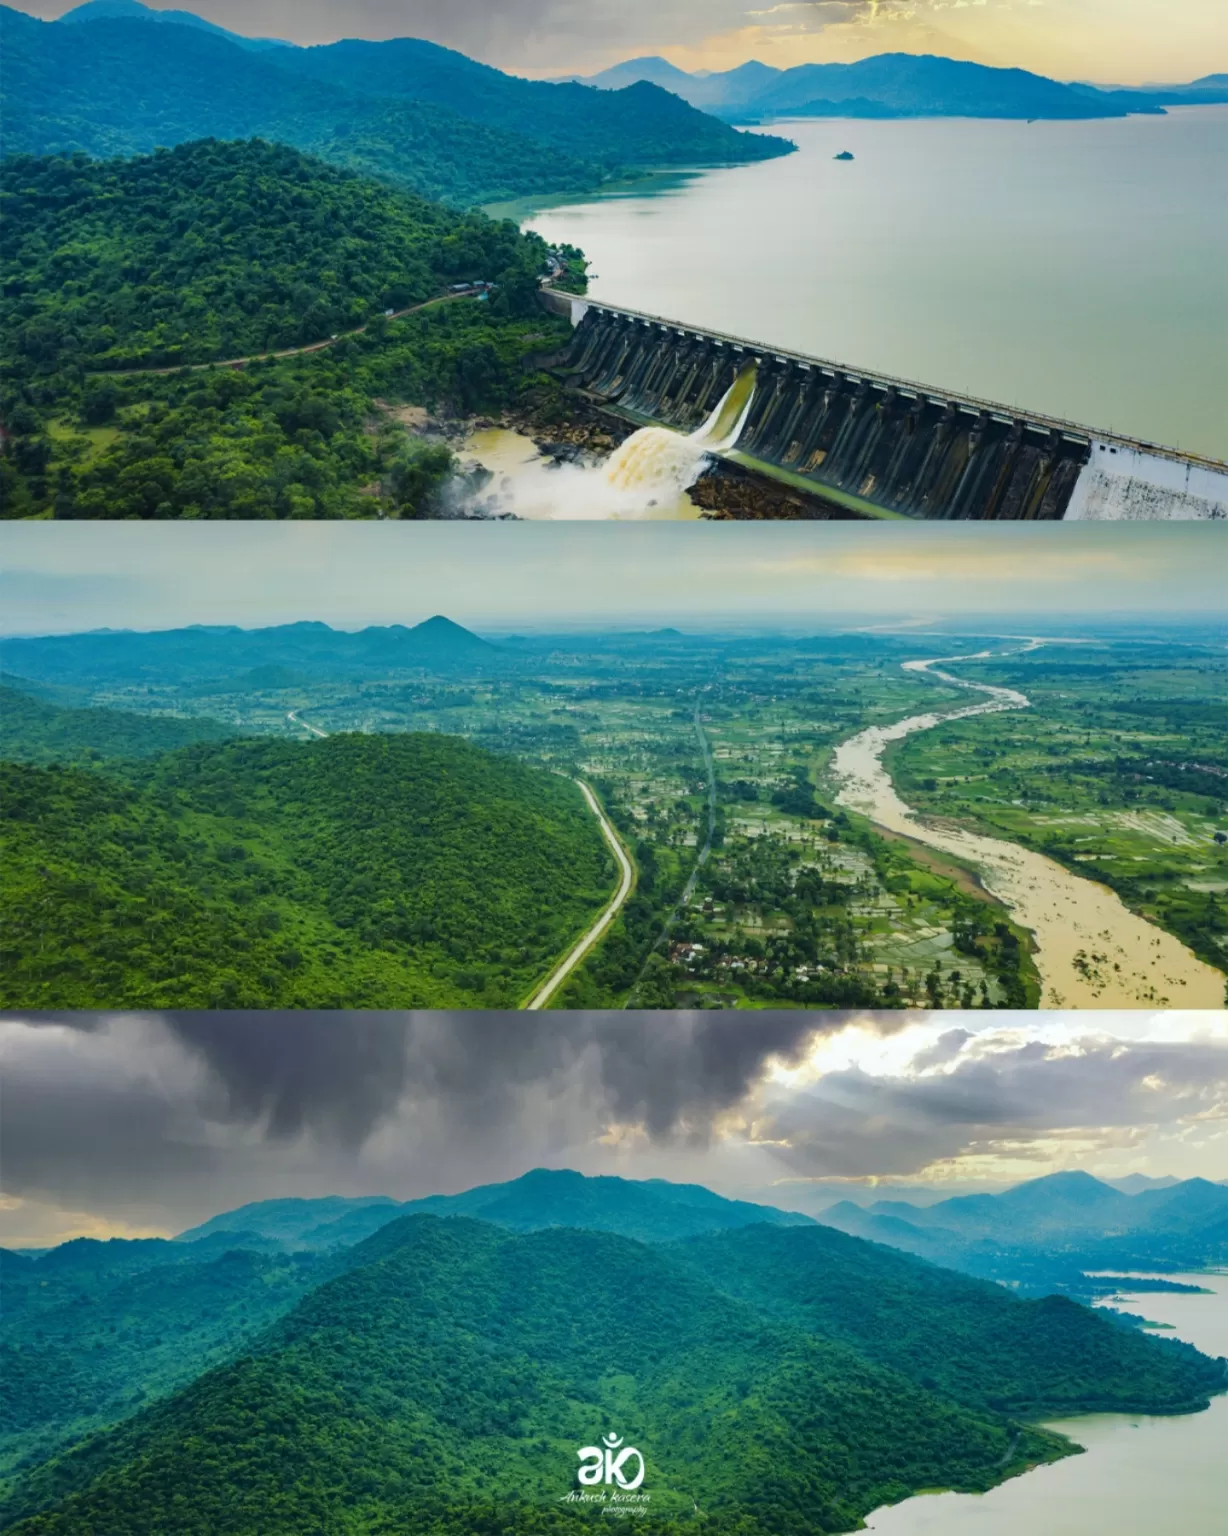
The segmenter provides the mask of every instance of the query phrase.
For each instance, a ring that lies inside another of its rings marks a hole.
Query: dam
[[[1085,521],[1228,520],[1228,465],[1039,415],[581,298],[546,287],[541,296],[545,307],[570,319],[574,331],[569,347],[551,362],[552,370],[593,403],[639,426],[659,426],[692,435],[741,379],[753,378],[753,392],[736,438],[714,450],[712,455],[796,488],[846,516],[881,519]]]

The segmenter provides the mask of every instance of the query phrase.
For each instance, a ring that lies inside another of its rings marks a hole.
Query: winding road
[[[1223,974],[1195,957],[1176,937],[1129,910],[1112,889],[1072,873],[1056,861],[1016,843],[979,834],[948,818],[924,817],[902,801],[882,760],[888,746],[911,734],[980,715],[1032,708],[1030,699],[1015,690],[978,683],[937,670],[940,666],[1023,653],[992,651],[901,664],[904,671],[934,676],[950,685],[986,696],[983,702],[953,711],[928,713],[859,732],[835,749],[830,772],[840,787],[836,803],[866,817],[879,826],[970,862],[979,872],[985,886],[1035,938],[1035,962],[1042,981],[1041,1007],[1093,1009],[1156,1007],[1222,1008],[1225,983]],[[1035,650],[1046,642],[1032,639],[1024,649]]]
[[[575,780],[599,823],[603,834],[620,867],[621,873],[620,885],[615,895],[597,920],[552,973],[548,980],[525,1006],[525,1011],[538,1011],[546,1006],[562,984],[608,929],[629,897],[634,881],[633,866],[615,830],[589,786],[580,780]]]
[[[104,370],[86,375],[92,377],[169,376],[184,372],[203,371],[214,369],[238,369],[257,362],[281,360],[318,353],[329,349],[348,339],[366,334],[369,324],[356,329],[335,335],[318,342],[301,347],[257,354],[245,357],[194,364],[179,364],[171,367],[116,370]],[[384,317],[388,321],[396,320],[432,307],[473,297],[477,289],[460,293],[438,296],[421,304],[397,311]]]
[[[297,712],[292,711],[287,714],[287,722],[297,725],[311,733],[314,737],[327,740],[329,733],[299,718]]]

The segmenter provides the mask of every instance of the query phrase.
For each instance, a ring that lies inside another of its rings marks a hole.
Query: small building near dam
[[[1228,465],[1030,413],[569,295],[546,287],[541,294],[546,308],[569,317],[575,330],[570,345],[553,363],[553,370],[595,403],[638,425],[654,424],[689,433],[701,430],[739,378],[754,369],[754,392],[736,440],[714,451],[743,468],[786,483],[852,516],[941,520],[1228,520]]]

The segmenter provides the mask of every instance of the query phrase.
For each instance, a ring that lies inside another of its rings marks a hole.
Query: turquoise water
[[[1228,105],[1091,123],[1003,123],[969,120],[796,122],[779,129],[798,141],[801,153],[768,164],[662,178],[658,188],[540,210],[526,221],[549,240],[579,244],[594,262],[593,294],[610,302],[1196,452],[1228,458]],[[847,147],[857,158],[850,164],[832,158]]]

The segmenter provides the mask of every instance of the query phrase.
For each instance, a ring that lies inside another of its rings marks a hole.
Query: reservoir
[[[962,859],[978,870],[985,886],[1035,938],[1035,959],[1042,981],[1041,1007],[1098,1009],[1153,1007],[1219,1009],[1224,997],[1224,975],[1199,959],[1176,938],[1130,911],[1110,888],[1072,873],[1052,859],[1011,842],[975,832],[949,820],[919,817],[899,796],[882,759],[888,745],[916,732],[931,729],[947,721],[1031,707],[1027,696],[1014,690],[972,682],[939,668],[996,654],[988,651],[969,656],[905,662],[903,671],[929,675],[978,695],[978,702],[961,709],[929,712],[859,732],[835,748],[829,771],[838,788],[837,803],[869,818],[875,824]],[[1087,966],[1087,955],[1101,957],[1097,966]]]
[[[1217,458],[1228,459],[1228,313],[1222,277],[1228,263],[1228,106],[1175,109],[1168,116],[1034,124],[961,119],[792,121],[772,129],[797,141],[800,153],[763,164],[657,178],[614,195],[517,214],[552,243],[576,244],[590,256],[593,297],[621,306]]]
[[[1219,1396],[1204,1414],[1157,1419],[1136,1415],[1098,1415],[1048,1424],[1085,1448],[1085,1454],[1029,1472],[981,1496],[949,1494],[919,1497],[870,1515],[866,1527],[880,1536],[1131,1536],[1222,1536],[1228,1497],[1228,1396]],[[1173,1334],[1211,1355],[1228,1355],[1228,1274],[1171,1276],[1212,1289],[1214,1295],[1125,1295],[1114,1300],[1126,1310],[1172,1326]]]

